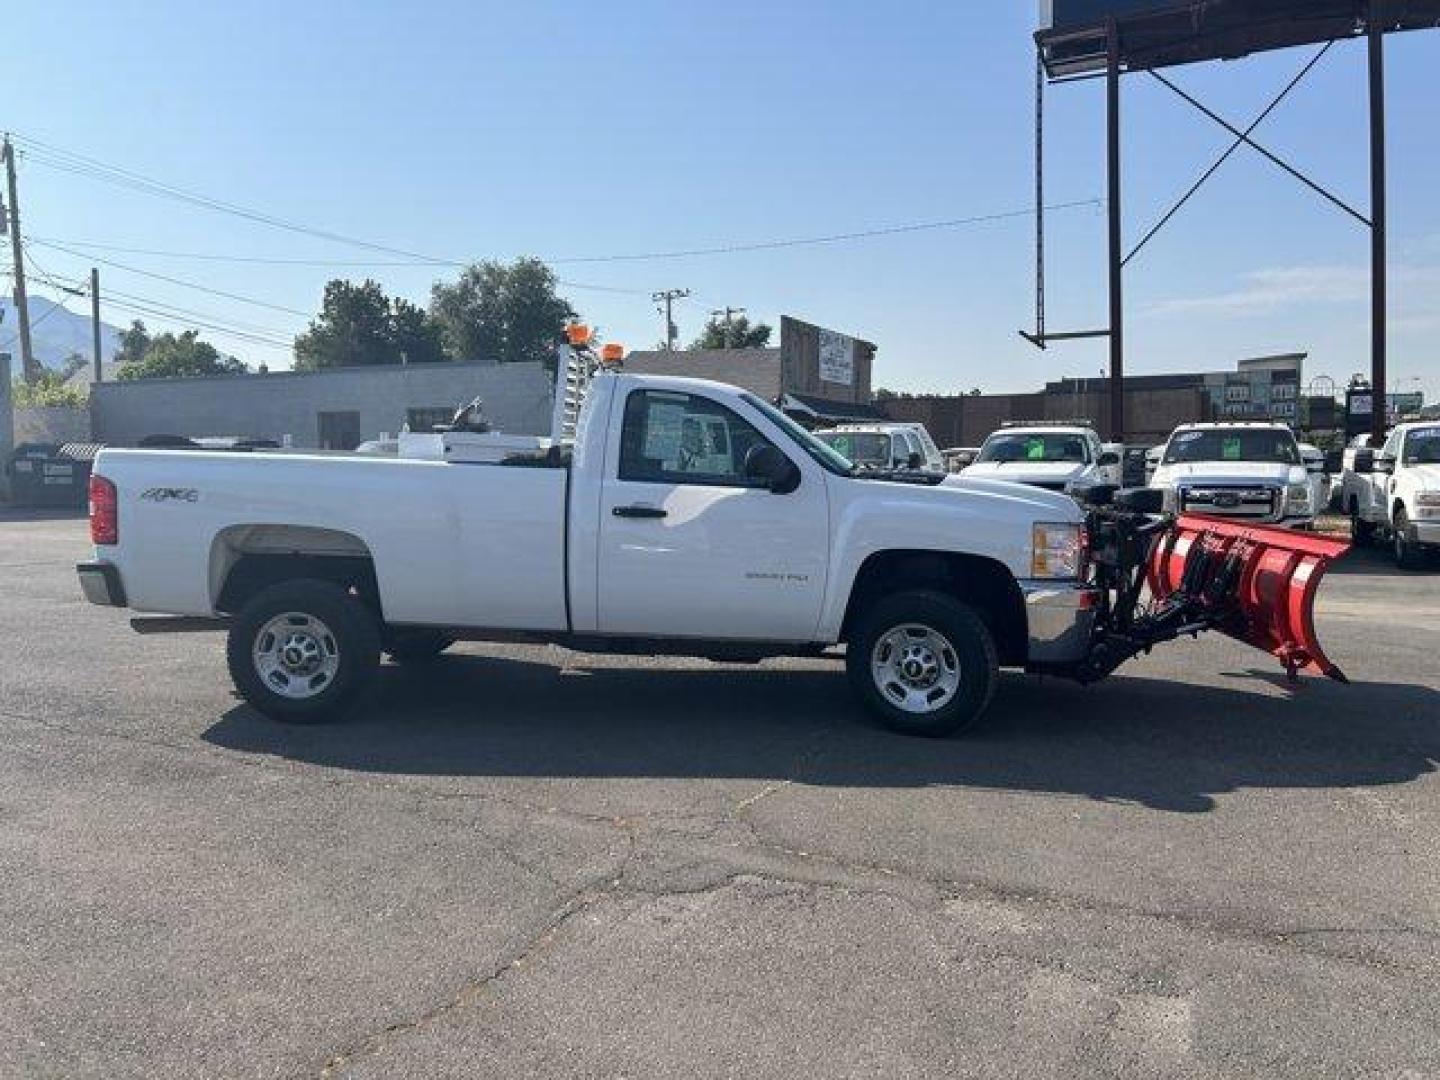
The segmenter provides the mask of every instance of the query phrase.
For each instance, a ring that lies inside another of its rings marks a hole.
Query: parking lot
[[[833,662],[771,662],[755,668],[581,656],[543,648],[461,645],[428,670],[385,667],[369,707],[341,726],[285,727],[260,718],[233,696],[216,634],[136,636],[121,613],[84,604],[71,567],[90,550],[80,518],[0,512],[0,1075],[435,1076],[1063,1076],[1085,1071],[1139,1075],[1440,1075],[1440,663],[1440,571],[1403,574],[1376,552],[1353,554],[1322,588],[1320,634],[1352,685],[1309,678],[1292,688],[1269,657],[1222,638],[1172,644],[1092,689],[1011,674],[978,732],[943,742],[903,739],[869,724]]]

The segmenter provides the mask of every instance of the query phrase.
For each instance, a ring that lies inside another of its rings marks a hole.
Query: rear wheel
[[[881,599],[863,615],[847,646],[847,669],[854,688],[871,712],[887,727],[906,734],[939,737],[959,731],[976,721],[992,699],[998,680],[998,661],[993,636],[976,611],[942,593],[918,590],[899,593]]]
[[[400,664],[418,664],[433,661],[446,649],[455,642],[455,638],[438,631],[419,629],[387,630],[384,636],[384,652],[394,662]]]
[[[336,583],[298,578],[268,587],[246,603],[234,620],[227,640],[227,661],[234,684],[248,703],[272,719],[296,722],[315,722],[337,718],[370,681],[379,664],[380,640],[376,619],[360,600]]]
[[[1403,508],[1397,508],[1394,513],[1392,532],[1393,553],[1396,565],[1401,569],[1419,569],[1424,561],[1424,550],[1410,538],[1408,516]]]

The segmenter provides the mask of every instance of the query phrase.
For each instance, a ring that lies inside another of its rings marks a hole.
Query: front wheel
[[[272,719],[296,722],[315,722],[337,718],[368,684],[379,666],[380,636],[375,618],[359,599],[337,584],[323,580],[297,579],[267,587],[244,605],[232,624],[227,643],[227,661],[234,684],[248,703]]]
[[[1421,568],[1423,560],[1423,552],[1419,545],[1410,539],[1408,516],[1403,508],[1397,508],[1394,514],[1392,536],[1394,559],[1398,568],[1408,570]]]
[[[886,726],[900,733],[936,737],[958,732],[976,721],[990,702],[998,682],[998,661],[993,637],[978,612],[942,593],[916,590],[894,594],[878,601],[863,615],[847,646],[847,671],[855,689],[870,711]]]

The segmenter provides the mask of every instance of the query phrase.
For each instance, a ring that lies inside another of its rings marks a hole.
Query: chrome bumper
[[[1025,605],[1028,629],[1028,661],[1033,664],[1065,663],[1082,658],[1089,644],[1099,604],[1099,591],[1093,587],[1074,582],[1023,580],[1019,582]]]
[[[1435,545],[1440,546],[1440,520],[1429,520],[1419,521],[1411,520],[1407,526],[1408,538],[1412,543],[1427,545]]]
[[[76,569],[84,596],[90,603],[103,606],[126,607],[126,597],[117,568],[112,564],[101,562],[78,563]]]

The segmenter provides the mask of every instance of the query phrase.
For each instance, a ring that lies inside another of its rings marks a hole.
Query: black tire
[[[1408,516],[1403,508],[1396,508],[1392,528],[1392,542],[1394,559],[1398,569],[1413,570],[1422,568],[1425,560],[1423,548],[1408,538]]]
[[[1357,503],[1352,499],[1349,513],[1351,541],[1354,546],[1361,547],[1368,546],[1373,543],[1375,532],[1375,525],[1365,520],[1360,516]]]
[[[380,663],[380,632],[375,617],[359,599],[335,583],[311,579],[294,579],[265,588],[244,605],[234,620],[227,640],[227,662],[234,684],[248,703],[271,719],[292,722],[321,722],[339,718],[371,681]],[[285,616],[293,616],[280,625],[285,638],[277,637],[276,624]],[[291,648],[297,664],[288,665]]]
[[[403,629],[399,630],[387,630],[383,637],[385,654],[396,664],[421,664],[433,661],[451,645],[455,643],[455,638],[438,631],[422,629]]]
[[[918,590],[896,593],[878,600],[861,617],[847,645],[847,672],[856,691],[866,706],[887,728],[906,734],[933,737],[951,735],[971,725],[981,716],[994,694],[999,678],[996,646],[987,625],[975,610],[943,593]],[[907,684],[901,653],[877,651],[887,637],[917,651],[915,681]],[[958,685],[944,697],[944,674],[952,663],[958,673]],[[935,660],[935,682],[928,685],[927,655]],[[920,636],[905,628],[923,629],[937,636]],[[923,698],[932,696],[937,704],[928,712]],[[944,648],[934,648],[938,642],[949,648],[951,655],[947,660]],[[913,708],[901,705],[902,696]],[[890,678],[882,684],[888,666]]]

